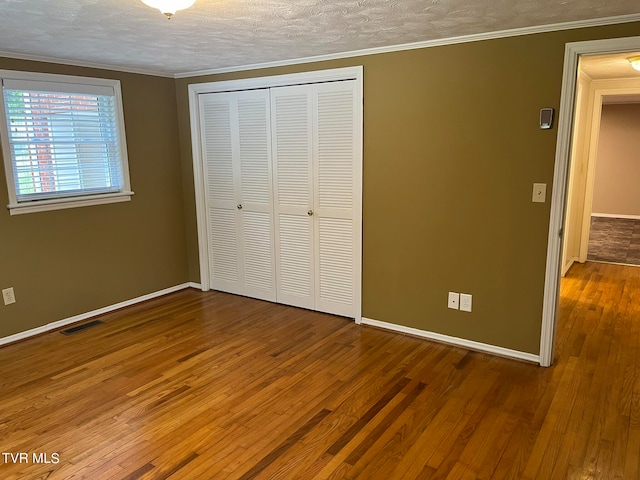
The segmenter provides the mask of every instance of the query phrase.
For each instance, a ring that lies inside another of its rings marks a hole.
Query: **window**
[[[0,102],[3,113],[0,123],[0,131],[9,195],[9,208],[12,215],[40,211],[130,200],[132,193],[130,189],[120,86],[119,81],[100,79],[8,71],[0,71],[3,93]]]

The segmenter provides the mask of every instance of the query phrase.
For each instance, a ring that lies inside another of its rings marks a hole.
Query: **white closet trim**
[[[202,94],[244,90],[347,80],[355,80],[356,96],[359,100],[359,106],[363,105],[363,66],[344,68],[256,78],[194,84],[189,85],[189,99],[193,165],[199,252],[199,261],[202,291],[211,289],[208,256],[208,240],[203,163],[203,156],[201,146],[201,131],[198,95]],[[358,237],[354,239],[357,249],[354,282],[356,286],[356,294],[354,300],[356,305],[355,320],[360,325],[362,317],[362,157],[362,121],[360,121],[356,133],[359,139],[355,156],[356,160],[357,200],[357,216],[355,220],[360,227]],[[362,106],[359,115],[362,120]]]
[[[363,66],[356,66],[327,70],[314,71],[282,75],[251,78],[225,81],[191,84],[189,86],[189,92],[190,100],[192,100],[192,96],[202,93],[209,93],[244,90],[282,86],[299,85],[309,83],[316,83],[345,80],[356,80],[362,82],[363,74]]]

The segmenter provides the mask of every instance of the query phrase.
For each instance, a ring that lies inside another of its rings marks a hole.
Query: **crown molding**
[[[120,65],[106,64],[56,57],[43,56],[10,52],[0,50],[0,57],[10,58],[14,59],[40,62],[90,68],[129,73],[137,74],[170,78],[174,78],[173,74],[154,70]]]
[[[593,80],[593,78],[582,70],[583,69],[579,69],[578,74],[578,79],[584,81],[588,83],[591,83]]]
[[[513,29],[424,41],[381,47],[372,48],[285,60],[245,65],[216,68],[174,74],[174,78],[184,78],[277,67],[316,62],[387,53],[408,50],[474,42],[495,39],[582,28],[610,25],[640,21],[640,13],[617,16],[528,27]]]
[[[640,76],[636,77],[615,78],[607,79],[598,79],[592,80],[592,87],[597,90],[616,89],[622,89],[626,88],[637,89],[640,87]]]

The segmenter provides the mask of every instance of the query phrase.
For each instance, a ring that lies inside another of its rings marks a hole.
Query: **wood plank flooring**
[[[640,268],[591,263],[574,266],[563,281],[556,365],[548,369],[353,324],[346,319],[219,293],[187,290],[102,316],[103,324],[67,337],[55,332],[0,348],[0,479],[519,479],[639,479],[640,471]],[[9,455],[28,454],[25,463],[13,463]]]
[[[600,217],[592,216],[588,247],[588,253],[587,260],[594,261],[610,262],[631,265],[640,265],[640,220],[636,219]]]

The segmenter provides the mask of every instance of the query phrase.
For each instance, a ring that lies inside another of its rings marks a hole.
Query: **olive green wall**
[[[137,193],[131,202],[13,216],[0,207],[0,288],[15,287],[17,304],[0,307],[0,338],[190,281],[199,282],[199,271],[187,88],[190,83],[281,74],[357,65],[364,65],[363,316],[374,319],[532,353],[538,353],[550,204],[531,204],[532,183],[546,182],[551,193],[557,130],[538,130],[538,109],[559,106],[564,46],[567,42],[638,35],[640,24],[631,23],[414,50],[284,67],[178,80],[118,72],[0,58],[0,68],[120,79],[122,86],[132,189]],[[472,293],[474,301],[472,314],[446,309],[447,291]],[[8,204],[4,170],[0,170],[0,204]]]
[[[199,271],[188,103],[188,84],[360,65],[364,65],[363,293],[363,313],[365,317],[536,354],[539,349],[550,203],[532,204],[532,183],[545,182],[551,194],[557,129],[543,131],[538,128],[539,108],[559,107],[565,42],[639,35],[639,23],[540,34],[267,69],[177,80],[178,108],[190,279],[199,282]],[[473,313],[446,309],[448,290],[473,294]]]
[[[175,84],[174,79],[0,58],[0,68],[118,79],[121,83],[133,199],[129,202],[11,216],[4,206],[9,203],[3,167],[0,171],[0,288],[14,287],[17,303],[5,307],[0,301],[0,338],[183,283],[188,281],[181,171],[179,155]]]

